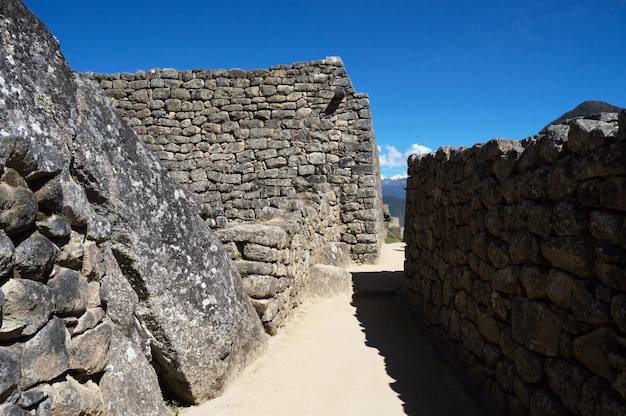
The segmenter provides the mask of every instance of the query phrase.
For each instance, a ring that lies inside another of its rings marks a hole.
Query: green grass
[[[166,407],[176,416],[180,415],[181,410],[182,412],[183,406],[175,399],[167,399],[165,400],[164,400]]]

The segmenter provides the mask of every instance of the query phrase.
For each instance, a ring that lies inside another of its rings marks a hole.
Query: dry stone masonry
[[[266,334],[229,254],[202,218],[202,204],[180,187],[116,112],[107,97],[92,82],[72,72],[60,53],[57,41],[19,0],[0,1],[0,414],[23,415],[169,415],[162,398],[162,389],[183,402],[197,403],[220,394],[226,384],[264,347]]]
[[[333,204],[326,210],[330,217],[324,220],[325,227],[317,227],[316,232],[324,242],[342,241],[350,245],[352,258],[356,261],[371,262],[376,260],[384,237],[379,163],[367,95],[355,93],[340,58],[330,57],[323,60],[283,65],[261,70],[192,70],[158,69],[110,75],[89,73],[88,77],[96,82],[110,98],[121,115],[169,170],[174,178],[201,199],[208,207],[205,213],[209,225],[214,229],[242,222],[257,223],[281,217],[295,203],[319,195]]]
[[[551,126],[537,136],[519,142],[499,139],[467,149],[443,148],[432,154],[410,156],[405,231],[406,246],[406,284],[408,295],[417,312],[469,372],[509,415],[625,415],[626,407],[626,112],[570,121],[563,125]]]

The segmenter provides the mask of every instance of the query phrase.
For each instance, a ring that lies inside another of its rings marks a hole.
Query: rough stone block
[[[0,367],[0,402],[4,402],[6,398],[10,396],[14,391],[17,388],[20,376],[20,368],[17,354],[7,347],[0,347],[0,362],[3,364]]]
[[[351,289],[352,274],[341,268],[324,264],[313,264],[308,271],[308,277],[307,296],[312,297],[326,297],[349,293]]]
[[[565,414],[565,409],[558,397],[544,390],[537,390],[531,396],[529,409],[532,416],[559,416]]]
[[[544,239],[541,244],[541,251],[545,258],[555,267],[563,269],[584,278],[591,278],[596,275],[594,270],[595,262],[595,240],[590,237],[553,237]]]
[[[571,236],[587,234],[589,227],[589,212],[576,199],[570,198],[566,198],[555,204],[553,212],[553,226],[557,236]]]
[[[248,296],[254,299],[264,299],[271,298],[276,293],[278,285],[277,284],[277,280],[274,276],[264,275],[250,275],[243,278],[242,282]]]
[[[0,230],[0,278],[6,277],[12,274],[14,262],[13,261],[13,255],[15,248],[10,238],[8,238],[4,232],[4,230]],[[0,309],[1,309],[4,298],[2,294],[2,300],[0,303]]]
[[[51,401],[50,414],[67,415],[73,414],[76,415],[99,415],[104,414],[105,410],[102,395],[97,385],[90,381],[85,384],[81,384],[70,376],[67,376],[65,381],[52,384],[47,391]]]
[[[93,329],[89,330],[82,334],[72,338],[69,349],[70,357],[70,368],[81,374],[92,375],[103,371],[108,363],[107,357],[112,335],[112,327],[109,323],[105,322]]]
[[[514,301],[512,313],[512,323],[514,339],[519,342],[523,339],[524,345],[532,351],[542,354],[546,356],[555,357],[559,355],[559,342],[561,335],[563,323],[561,318],[554,312],[544,302],[521,300],[523,301]]]
[[[573,165],[573,170],[574,174],[577,179],[586,179],[598,177],[606,177],[622,175],[626,174],[626,165],[622,162],[626,153],[626,142],[618,142],[598,149],[591,153],[574,160]]]
[[[615,323],[620,330],[626,335],[626,295],[624,294],[613,297],[611,304],[611,314]]]
[[[56,303],[55,312],[61,316],[80,316],[85,312],[89,298],[89,289],[87,280],[78,272],[70,269],[60,269],[49,282],[49,286],[54,291]]]
[[[574,414],[580,414],[580,395],[584,384],[591,374],[576,361],[570,360],[547,359],[545,369],[547,382],[551,388],[560,398],[565,407]]]
[[[26,230],[34,225],[37,217],[37,202],[33,193],[27,188],[21,188],[13,187],[0,182],[0,225],[7,235],[11,235],[19,233]]]
[[[596,149],[603,147],[610,143],[609,139],[617,134],[618,127],[604,121],[585,119],[579,119],[569,123],[570,129],[569,129],[567,146],[572,152],[580,154],[586,154]]]
[[[547,295],[550,300],[563,309],[569,309],[571,304],[572,289],[575,281],[576,280],[574,276],[566,272],[556,269],[552,269],[549,274],[547,280]]]
[[[624,246],[623,242],[626,235],[626,227],[623,225],[626,224],[626,216],[613,211],[598,210],[591,213],[590,228],[591,233],[594,237],[611,242],[618,245]]]
[[[626,178],[618,176],[606,179],[600,189],[600,204],[604,207],[617,210],[626,211]]]
[[[120,416],[133,414],[138,415],[142,414],[163,416],[171,415],[164,404],[160,388],[154,368],[149,364],[143,352],[127,338],[120,333],[118,329],[114,329],[108,354],[108,367],[101,379],[99,385],[106,408],[106,415]]]
[[[52,269],[58,249],[49,239],[42,235],[34,233],[16,247],[13,258],[14,260],[14,273],[19,277],[44,282],[46,282]]]
[[[610,315],[610,305],[599,300],[596,296],[596,289],[598,285],[597,281],[589,280],[576,280],[572,285],[571,309],[574,316],[578,321],[590,323],[597,326],[602,326],[610,323],[612,319]]]
[[[518,295],[522,293],[522,288],[520,280],[520,266],[510,266],[505,268],[504,268],[497,271],[491,284],[492,288],[502,293],[513,295]]]
[[[330,265],[338,267],[345,268],[351,263],[350,254],[350,246],[343,242],[329,242],[324,244],[321,248],[314,253],[313,263],[317,263]]]
[[[23,336],[29,336],[34,334],[47,323],[55,308],[55,299],[54,292],[47,286],[41,283],[26,279],[9,279],[5,284],[0,287],[4,300],[2,307],[0,308],[2,315],[0,322],[0,340],[7,340],[17,338]]]
[[[610,363],[608,353],[619,348],[616,338],[616,334],[609,328],[599,328],[588,334],[578,337],[574,341],[573,347],[574,357],[595,374],[605,378],[610,381],[613,381],[617,375],[617,371]]]
[[[543,371],[545,360],[543,356],[532,352],[521,346],[519,346],[515,349],[514,360],[517,373],[524,382],[532,384],[537,384],[544,378],[544,371]]]
[[[67,371],[70,367],[70,359],[68,349],[70,341],[70,335],[66,330],[62,321],[54,316],[35,336],[24,343],[21,358],[21,373],[20,385],[23,390],[38,383],[52,380]]]
[[[248,242],[281,249],[286,247],[289,240],[286,231],[277,226],[273,226],[257,224],[240,224],[215,231],[215,236],[224,242]]]

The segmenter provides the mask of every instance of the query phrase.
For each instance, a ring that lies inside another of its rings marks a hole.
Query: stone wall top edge
[[[174,71],[180,73],[206,73],[228,75],[237,77],[250,75],[255,76],[259,76],[270,73],[272,71],[290,69],[298,69],[306,67],[323,66],[334,66],[346,69],[340,56],[328,56],[323,59],[307,61],[297,61],[290,64],[284,64],[274,65],[268,68],[258,68],[250,69],[232,68],[228,69],[218,68],[208,69],[204,68],[182,69],[173,68],[169,67],[153,68],[147,70],[139,69],[134,72],[125,71],[114,73],[103,73],[91,71],[87,71],[83,74],[89,78],[107,78],[120,75],[133,76],[148,76],[151,74],[161,73],[165,71]]]
[[[626,110],[619,113],[602,113],[574,118],[558,124],[548,126],[537,134],[519,140],[496,137],[486,142],[476,144],[471,147],[442,146],[435,151],[428,153],[410,155],[407,160],[409,175],[417,173],[416,169],[420,164],[431,161],[443,163],[463,163],[472,158],[479,163],[497,160],[510,154],[514,154],[516,159],[533,147],[537,147],[540,154],[549,162],[553,162],[569,152],[582,153],[592,151],[603,142],[598,138],[600,133],[591,130],[602,131],[603,140],[624,140],[626,136]],[[595,136],[596,143],[582,144],[574,133],[574,143],[570,139],[571,135],[570,128],[576,127],[580,124],[584,125],[582,130],[589,129],[587,133]]]

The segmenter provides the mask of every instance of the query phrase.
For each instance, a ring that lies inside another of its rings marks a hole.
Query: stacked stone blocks
[[[318,263],[343,266],[350,262],[349,255],[349,248],[345,242],[327,242],[326,239],[339,239],[339,233],[328,234],[328,230],[333,230],[332,218],[336,218],[332,213],[337,210],[337,204],[331,191],[324,194],[310,194],[308,198],[293,199],[280,216],[260,223],[247,223],[235,224],[215,231],[216,236],[223,242],[243,280],[244,287],[267,332],[273,336],[290,315],[291,311],[305,300],[309,293],[311,268]],[[338,264],[331,259],[333,252],[346,253],[334,256],[341,259]]]
[[[178,182],[197,195],[208,205],[207,220],[212,228],[224,228],[228,223],[260,222],[279,215],[299,194],[335,192],[340,208],[328,231],[329,235],[340,231],[342,240],[351,246],[353,260],[369,262],[376,260],[384,235],[379,165],[367,95],[355,93],[341,60],[335,56],[323,60],[282,65],[262,70],[189,70],[159,69],[111,75],[88,73],[88,77],[96,81],[110,98],[124,119],[156,154]]]
[[[510,414],[529,415],[565,414],[586,415],[617,415],[626,412],[626,136],[626,113],[572,120],[563,125],[551,126],[539,135],[519,142],[499,139],[467,149],[441,148],[435,153],[410,157],[406,219],[406,288],[413,305],[432,330],[500,406]]]
[[[62,157],[53,146],[32,143],[28,137],[9,137],[2,140],[0,153],[0,414],[104,414],[106,405],[116,407],[115,387],[126,371],[107,371],[116,366],[134,365],[133,373],[144,378],[146,387],[134,392],[138,397],[155,399],[153,403],[144,404],[146,411],[155,414],[166,414],[159,392],[149,391],[157,382],[156,374],[146,361],[122,358],[119,354],[134,354],[142,359],[141,351],[123,338],[119,328],[108,313],[107,274],[105,259],[112,256],[109,244],[111,226],[108,220],[94,211],[81,187],[71,179],[62,175]],[[111,415],[118,409],[109,409]]]

